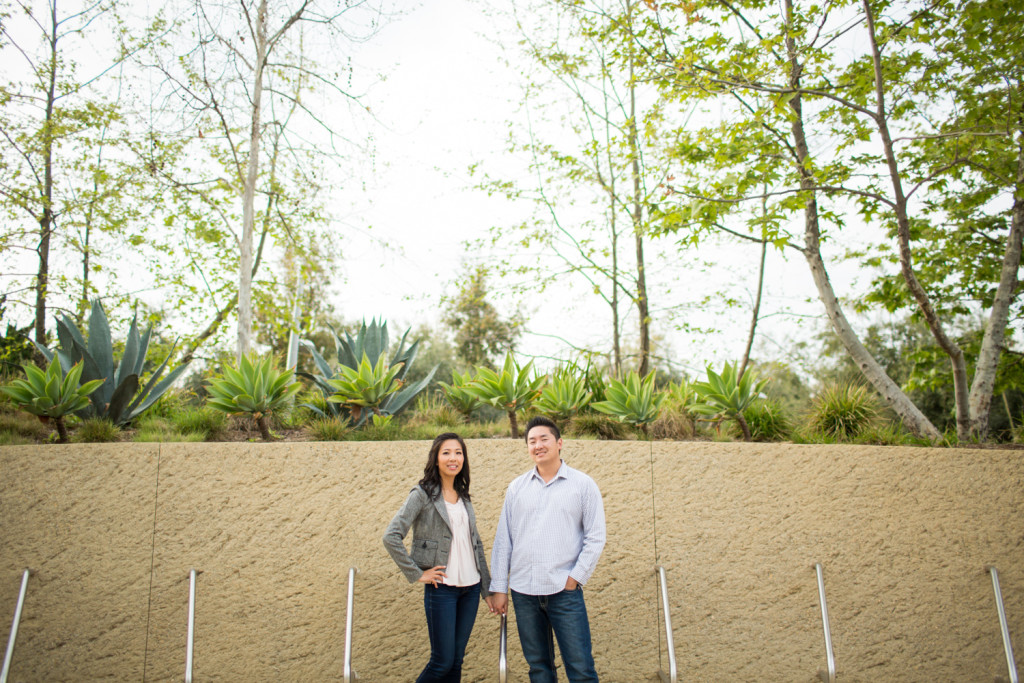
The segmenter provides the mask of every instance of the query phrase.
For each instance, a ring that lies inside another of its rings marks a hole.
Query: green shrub
[[[537,410],[557,422],[565,422],[581,411],[585,409],[592,399],[592,393],[586,389],[586,376],[577,376],[571,368],[562,368],[551,375],[550,380],[544,388],[534,404]]]
[[[34,439],[29,439],[17,433],[0,428],[0,446],[28,445],[36,443]]]
[[[504,410],[508,416],[511,436],[514,440],[519,438],[517,413],[528,411],[533,403],[540,394],[546,380],[546,376],[530,377],[533,366],[533,360],[521,367],[515,360],[510,350],[506,355],[501,371],[497,372],[483,366],[476,367],[476,376],[472,383],[464,388],[482,402]]]
[[[122,430],[109,419],[103,418],[91,418],[83,420],[80,426],[75,433],[75,440],[79,442],[88,443],[96,443],[113,442],[118,441]]]
[[[200,442],[204,440],[202,433],[184,433],[176,429],[170,419],[148,414],[136,421],[136,431],[132,440],[136,442]]]
[[[0,432],[7,432],[27,442],[44,442],[51,430],[38,417],[23,413],[12,413],[0,412]]]
[[[627,440],[636,437],[629,425],[610,416],[594,413],[580,413],[570,420],[565,429],[566,435],[578,438],[596,438],[604,440]]]
[[[596,411],[608,414],[621,421],[638,427],[645,436],[648,432],[648,425],[658,418],[665,395],[655,390],[655,372],[651,371],[642,379],[636,371],[630,371],[623,380],[609,379],[605,389],[605,400],[591,403],[591,407]]]
[[[773,399],[757,400],[744,411],[744,417],[750,431],[751,439],[755,441],[783,441],[789,438],[792,432],[793,426],[781,403]]]
[[[311,421],[308,426],[311,438],[316,441],[343,441],[347,439],[352,430],[350,422],[347,418],[332,417],[330,418],[318,418]]]
[[[879,411],[876,398],[865,386],[850,383],[826,385],[813,400],[808,421],[809,430],[842,441],[852,439],[871,426]]]
[[[294,371],[290,369],[281,370],[275,366],[273,358],[267,356],[262,358],[251,352],[241,359],[237,368],[230,365],[225,365],[223,375],[213,377],[207,387],[210,393],[209,406],[226,413],[250,415],[258,428],[262,439],[266,441],[271,440],[270,427],[270,415],[289,406],[294,396],[302,389],[302,385],[294,379]]]
[[[440,381],[439,385],[448,404],[468,419],[482,404],[479,398],[466,389],[475,380],[470,371],[463,375],[453,370],[451,385]]]
[[[456,431],[467,422],[463,413],[438,394],[432,396],[424,393],[418,396],[413,414],[408,422],[409,426],[429,425],[438,429],[439,434],[445,431]]]
[[[768,379],[758,379],[754,372],[748,370],[740,377],[737,364],[726,363],[721,373],[717,374],[708,366],[706,370],[708,380],[704,382],[697,382],[692,385],[695,396],[692,411],[715,420],[725,418],[734,420],[741,431],[745,440],[750,441],[752,437],[743,412],[757,400],[760,393],[767,383]]]
[[[92,380],[79,384],[83,371],[83,364],[79,362],[73,365],[65,374],[57,357],[53,357],[45,371],[33,365],[29,364],[23,366],[26,376],[24,380],[16,380],[7,385],[0,387],[0,392],[7,395],[19,408],[43,419],[44,422],[52,422],[58,433],[58,442],[67,444],[68,438],[67,427],[65,421],[69,415],[84,408],[89,405],[89,395],[99,389],[103,380]]]
[[[855,443],[861,444],[882,445],[915,446],[933,446],[932,442],[927,438],[917,436],[906,430],[901,422],[887,422],[880,425],[870,425],[856,437],[852,440]]]
[[[174,428],[182,434],[198,434],[206,441],[215,440],[225,432],[228,419],[226,413],[207,407],[200,408],[187,408],[171,416],[170,421]]]

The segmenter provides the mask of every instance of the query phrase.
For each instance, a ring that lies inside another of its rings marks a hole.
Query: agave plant
[[[525,367],[519,367],[510,351],[506,356],[501,372],[496,372],[482,366],[477,367],[477,375],[473,383],[466,386],[466,390],[481,401],[505,410],[509,418],[512,439],[519,438],[517,412],[527,410],[540,394],[547,377],[543,376],[531,378],[530,374],[533,366],[532,360]]]
[[[230,414],[248,414],[252,416],[264,440],[270,440],[269,419],[271,414],[285,406],[292,397],[301,390],[302,385],[296,381],[292,370],[281,370],[275,366],[271,356],[260,358],[254,354],[248,354],[241,359],[238,367],[226,366],[222,375],[213,378],[207,386],[211,398],[207,401],[209,406]]]
[[[82,379],[87,382],[100,380],[99,389],[90,395],[90,402],[74,412],[80,417],[106,419],[117,425],[123,425],[135,419],[155,403],[171,386],[187,367],[187,363],[177,367],[161,380],[161,376],[168,365],[174,351],[173,347],[145,384],[141,384],[152,330],[152,324],[140,335],[135,317],[133,317],[119,363],[115,366],[111,334],[107,316],[99,300],[93,300],[89,319],[87,340],[72,319],[65,315],[58,317],[57,326],[59,345],[54,351],[36,343],[37,348],[50,361],[57,358],[63,371],[68,374],[72,366],[78,363],[83,364]]]
[[[551,377],[551,381],[545,386],[535,404],[539,410],[557,421],[566,421],[574,416],[589,404],[593,396],[587,389],[586,376],[577,376],[569,367],[555,372]]]
[[[446,401],[456,410],[467,418],[471,417],[472,413],[481,406],[481,400],[467,389],[474,380],[470,372],[463,375],[453,370],[451,384],[439,383]]]
[[[344,380],[341,367],[357,371],[365,354],[371,367],[375,367],[381,358],[385,358],[389,348],[389,337],[386,322],[378,323],[373,319],[368,327],[364,321],[354,339],[348,332],[341,336],[331,327],[335,340],[338,370],[334,370],[312,343],[304,340],[301,344],[309,350],[320,373],[316,375],[303,372],[297,374],[312,381],[322,393],[326,400],[337,392],[329,380]],[[387,368],[401,368],[393,379],[403,385],[401,389],[385,396],[376,409],[376,414],[395,415],[407,406],[413,398],[429,384],[436,371],[437,365],[420,381],[410,384],[405,383],[405,378],[418,353],[419,340],[406,347],[406,340],[410,330],[407,329],[400,340],[398,348],[390,360],[385,363]],[[360,419],[350,413],[350,403],[327,401],[325,407],[309,404],[302,404],[322,417],[351,417],[357,425],[365,421],[367,412],[360,410]]]
[[[697,382],[692,385],[696,398],[691,410],[696,413],[716,419],[726,418],[734,420],[741,429],[745,441],[751,441],[751,431],[742,413],[758,398],[768,379],[758,379],[753,372],[747,371],[739,378],[736,365],[727,363],[720,375],[716,374],[708,365],[706,382]]]
[[[605,399],[591,404],[594,410],[608,414],[623,422],[637,426],[646,434],[648,425],[657,419],[665,395],[654,390],[655,372],[651,371],[642,380],[636,371],[630,371],[623,380],[609,379],[605,389]]]
[[[326,381],[335,391],[327,400],[331,403],[339,403],[347,406],[353,419],[357,424],[365,421],[364,411],[371,413],[376,417],[382,415],[380,407],[387,397],[400,390],[403,382],[397,378],[403,368],[403,363],[389,367],[385,363],[385,355],[380,355],[372,367],[365,351],[358,367],[353,369],[343,365],[339,369],[338,377]]]
[[[0,391],[7,395],[22,409],[39,417],[44,423],[53,419],[60,443],[67,443],[68,435],[64,419],[66,415],[84,409],[89,403],[89,395],[97,390],[103,382],[97,379],[80,384],[83,368],[82,363],[75,363],[63,377],[59,360],[52,358],[45,372],[34,365],[28,364],[22,366],[26,374],[26,380],[16,380],[7,386],[0,387]]]

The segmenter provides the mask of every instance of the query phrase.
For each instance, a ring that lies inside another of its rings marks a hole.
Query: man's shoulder
[[[511,492],[521,487],[532,477],[535,472],[535,469],[530,469],[513,479],[508,486],[508,491]]]
[[[564,472],[566,477],[588,482],[596,486],[595,480],[587,473],[579,469],[572,467],[568,463],[564,463]]]

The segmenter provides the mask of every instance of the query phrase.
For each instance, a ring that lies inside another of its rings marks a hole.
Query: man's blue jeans
[[[553,634],[558,643],[566,673],[570,683],[586,683],[598,681],[593,659],[589,623],[581,587],[571,591],[565,590],[548,596],[533,596],[511,591],[517,627],[524,656],[530,667],[529,675],[531,683],[556,683]]]
[[[418,678],[416,683],[459,683],[465,651],[477,614],[480,597],[480,583],[465,587],[457,587],[440,584],[435,588],[431,583],[425,586],[424,605],[431,648],[430,660]]]

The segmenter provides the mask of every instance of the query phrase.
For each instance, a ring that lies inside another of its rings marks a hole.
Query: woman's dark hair
[[[442,446],[447,440],[456,440],[462,449],[464,460],[463,467],[454,479],[454,488],[459,497],[470,502],[469,488],[470,484],[470,472],[468,452],[465,442],[462,437],[455,433],[449,432],[440,435],[435,438],[429,452],[427,464],[424,469],[424,477],[419,481],[419,485],[423,488],[431,499],[436,499],[441,493],[441,478],[438,465],[438,456]]]

